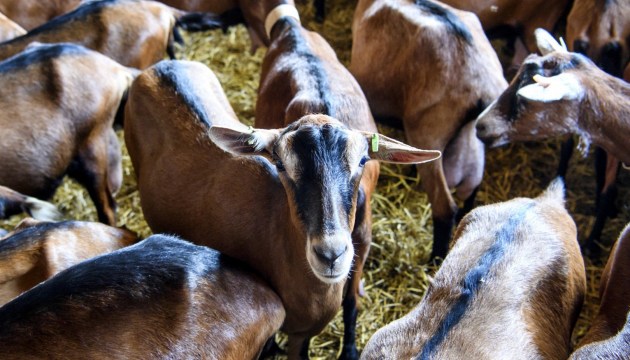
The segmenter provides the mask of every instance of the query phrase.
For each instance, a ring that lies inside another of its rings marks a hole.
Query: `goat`
[[[113,196],[119,189],[122,181],[121,156],[118,141],[112,127],[117,110],[134,76],[134,71],[122,66],[105,56],[75,44],[39,44],[30,47],[22,53],[0,63],[0,107],[4,110],[0,121],[0,185],[6,186],[26,195],[44,199],[50,199],[66,173],[86,188],[96,207],[99,220],[110,225],[115,225],[115,202]]]
[[[7,187],[0,185],[0,219],[5,219],[13,215],[25,212],[36,219],[45,220],[57,220],[61,218],[61,214],[57,208],[53,204],[31,197],[22,194]]]
[[[300,24],[294,5],[278,0],[268,0],[262,2],[266,17],[252,22],[265,25],[270,44],[269,49],[263,60],[256,106],[255,127],[260,128],[278,128],[286,126],[308,114],[319,113],[333,117],[351,129],[362,131],[378,132],[367,101],[359,85],[350,73],[338,60],[333,49],[319,34],[304,29]],[[371,195],[375,189],[379,174],[379,166],[377,162],[367,162],[364,167],[359,189],[352,240],[355,251],[355,256],[346,295],[343,302],[344,316],[344,333],[342,358],[358,358],[355,342],[355,334],[358,300],[361,287],[361,276],[371,243]]]
[[[25,34],[26,30],[24,29],[0,12],[0,43],[5,41]]]
[[[497,97],[507,85],[501,74],[501,66],[477,19],[473,14],[424,0],[413,2],[402,0],[359,0],[353,22],[353,40],[350,70],[362,87],[375,117],[392,117],[402,120],[407,140],[412,145],[444,151],[444,160],[417,167],[433,210],[434,238],[432,257],[446,255],[457,208],[449,189],[456,186],[458,198],[466,200],[465,213],[472,206],[475,194],[482,177],[484,161],[484,145],[475,139],[473,126],[467,126],[487,104]]]
[[[72,42],[100,52],[125,66],[143,69],[164,58],[165,51],[174,59],[173,40],[181,41],[174,28],[194,29],[198,30],[218,28],[224,24],[218,16],[211,14],[190,14],[153,1],[135,0],[103,0],[86,2],[73,11],[60,16],[22,36],[0,44],[0,59],[5,59],[20,52],[30,43],[34,41],[45,43]]]
[[[585,267],[577,241],[577,230],[574,222],[564,206],[564,187],[559,179],[537,198],[518,198],[508,201],[476,208],[463,218],[456,231],[452,248],[430,284],[422,300],[410,313],[378,330],[368,342],[362,354],[363,359],[566,359],[570,350],[571,332],[580,311],[586,289]]]
[[[532,55],[526,59],[517,75],[503,94],[480,115],[477,121],[477,135],[489,146],[496,147],[511,141],[522,141],[541,140],[562,135],[577,134],[581,139],[581,149],[585,152],[591,143],[604,149],[608,154],[626,163],[630,163],[630,147],[625,136],[630,130],[630,124],[625,119],[630,118],[630,88],[629,84],[600,70],[591,60],[580,54],[568,52],[547,33],[543,30],[536,30],[540,48],[544,56]],[[616,160],[610,159],[606,177],[608,183],[613,183],[616,175]],[[594,239],[590,237],[584,246],[587,251],[598,251]],[[610,206],[601,200],[599,205],[606,209]]]
[[[493,0],[489,1],[473,0],[441,0],[445,3],[455,8],[475,13],[478,17],[484,30],[490,39],[499,38],[507,38],[509,46],[514,48],[515,54],[512,63],[518,66],[529,53],[536,50],[536,42],[534,34],[535,29],[543,28],[551,32],[556,28],[559,22],[566,14],[572,1],[568,0],[551,1],[539,0]]]
[[[280,299],[261,278],[248,268],[214,250],[162,235],[153,235],[138,244],[79,263],[37,286],[0,308],[0,345],[4,359],[45,358],[89,358],[93,359],[116,358],[169,359],[256,359],[266,339],[279,328],[284,317],[284,311]]]
[[[629,54],[628,49],[628,39],[630,39],[630,3],[626,1],[588,0],[576,0],[567,19],[567,35],[568,49],[585,55],[592,59],[602,70],[616,77],[622,77],[624,64],[628,63]],[[607,217],[616,215],[617,211],[614,205],[617,191],[615,182],[619,167],[619,162],[614,157],[610,158],[601,148],[595,147],[595,162],[597,186],[597,214],[594,226],[588,237],[589,243],[599,239]],[[565,177],[575,144],[574,138],[571,136],[562,146],[558,175]]]
[[[0,12],[5,14],[11,19],[17,23],[26,30],[30,30],[47,22],[53,18],[66,13],[78,7],[83,0],[49,0],[45,1],[37,0],[0,0]]]
[[[153,231],[177,234],[196,243],[209,246],[250,266],[266,280],[282,299],[286,314],[282,329],[289,335],[289,359],[297,358],[305,339],[318,333],[333,318],[341,304],[344,285],[354,258],[354,250],[351,237],[359,194],[359,184],[364,167],[369,159],[406,163],[429,161],[439,157],[439,152],[416,149],[376,133],[353,130],[325,115],[307,115],[282,129],[248,129],[237,120],[214,74],[200,63],[164,61],[143,72],[132,85],[125,111],[125,139],[137,178],[142,207],[147,222]],[[271,262],[269,254],[275,254]]]
[[[14,231],[6,235],[0,243],[0,306],[4,304],[41,282],[53,276],[63,270],[77,263],[100,254],[110,252],[137,242],[137,236],[128,230],[116,228],[98,223],[75,221],[51,222],[42,222],[27,218],[21,221]]]
[[[609,258],[601,276],[600,291],[600,305],[599,312],[593,321],[588,332],[578,345],[578,349],[571,356],[571,360],[614,358],[621,358],[630,355],[630,244],[630,224],[625,227],[611,251]]]

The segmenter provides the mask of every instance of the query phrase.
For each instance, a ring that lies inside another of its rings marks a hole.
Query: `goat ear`
[[[417,164],[432,161],[440,158],[442,152],[435,150],[424,150],[413,147],[401,142],[377,133],[363,132],[369,144],[369,154],[371,159],[385,162],[405,164]]]
[[[210,136],[215,143],[225,151],[239,155],[265,155],[271,152],[271,148],[279,136],[280,130],[272,129],[242,129],[244,130],[217,126],[212,126],[209,131]]]
[[[568,51],[564,42],[561,44],[556,41],[551,34],[542,28],[535,29],[535,35],[537,43],[539,50],[543,56],[555,51],[562,52],[566,52]]]
[[[572,100],[581,99],[584,93],[584,89],[575,75],[563,73],[552,77],[545,77],[538,75],[534,76],[535,83],[525,86],[518,90],[517,95],[529,100],[547,103],[562,100]]]

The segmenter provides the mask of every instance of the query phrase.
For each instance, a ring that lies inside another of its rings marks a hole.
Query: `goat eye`
[[[362,167],[363,167],[368,160],[370,160],[370,158],[366,156],[367,157],[363,157],[360,161],[359,166]]]
[[[276,163],[275,163],[277,170],[281,172],[285,171],[285,168],[283,164],[280,160],[276,160]]]

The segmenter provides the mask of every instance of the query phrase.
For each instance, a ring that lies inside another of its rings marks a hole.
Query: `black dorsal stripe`
[[[466,26],[455,14],[438,4],[428,0],[415,0],[415,4],[424,11],[434,16],[447,25],[450,30],[467,43],[472,44],[472,35]]]
[[[160,81],[166,86],[172,88],[175,92],[189,108],[199,121],[208,127],[212,127],[212,122],[205,110],[202,100],[196,90],[196,86],[191,83],[191,79],[187,75],[183,66],[178,61],[163,61],[154,66],[154,70]]]
[[[534,203],[530,203],[520,209],[514,214],[510,216],[502,227],[497,231],[494,242],[490,247],[479,259],[476,265],[467,272],[460,285],[462,289],[461,295],[456,303],[445,316],[440,325],[437,332],[427,341],[416,359],[419,360],[427,360],[432,358],[437,350],[449,333],[459,322],[463,317],[471,304],[474,297],[481,287],[483,278],[487,276],[494,266],[504,257],[507,246],[514,242],[514,234],[515,230],[522,222],[528,211],[534,207]]]

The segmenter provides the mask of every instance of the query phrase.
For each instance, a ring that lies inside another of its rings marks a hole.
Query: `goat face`
[[[364,164],[371,159],[403,163],[419,163],[439,158],[440,152],[415,149],[383,136],[351,130],[337,120],[325,115],[307,115],[283,129],[270,130],[256,129],[248,134],[234,129],[211,127],[210,134],[215,143],[227,151],[243,155],[262,155],[275,164],[280,179],[285,189],[294,224],[305,236],[306,258],[314,274],[323,282],[332,284],[344,280],[348,275],[354,255],[351,233],[354,225],[359,182],[362,176]],[[374,135],[380,140],[380,146],[369,148],[369,141]]]
[[[589,59],[579,54],[564,52],[554,52],[545,56],[530,55],[525,61],[517,74],[505,92],[479,115],[476,126],[477,136],[487,145],[494,147],[514,141],[522,141],[541,140],[570,133],[573,126],[578,117],[579,103],[585,95],[585,90],[575,73],[588,67],[595,66]]]

